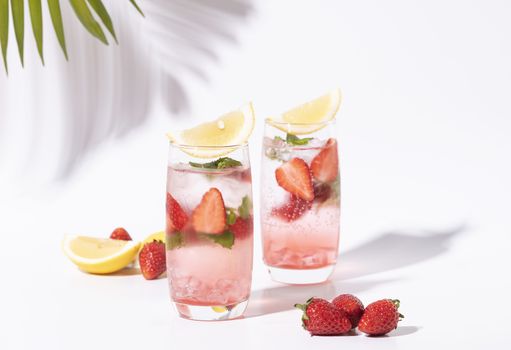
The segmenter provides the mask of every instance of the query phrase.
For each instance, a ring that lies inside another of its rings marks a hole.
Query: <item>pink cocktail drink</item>
[[[253,245],[253,220],[251,179],[248,161],[239,162],[231,158],[222,157],[209,163],[181,162],[170,162],[168,169],[167,194],[167,225],[166,229],[167,271],[171,297],[182,317],[207,320],[236,318],[243,313],[250,295]]]
[[[338,161],[338,150],[337,139],[330,137],[321,138],[311,137],[306,139],[288,135],[287,137],[265,137],[263,147],[261,195],[261,221],[264,261],[268,268],[273,279],[281,282],[302,284],[322,282],[328,278],[335,266],[338,253],[340,222],[340,179]]]

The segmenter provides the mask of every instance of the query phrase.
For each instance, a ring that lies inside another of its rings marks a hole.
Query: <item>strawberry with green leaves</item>
[[[344,312],[336,307],[331,303],[326,300],[319,298],[311,298],[304,304],[295,304],[295,307],[303,311],[302,322],[303,327],[312,335],[339,335],[344,334],[350,331],[352,327],[350,321]]]
[[[358,325],[358,329],[362,332],[372,336],[380,336],[388,333],[397,328],[398,323],[403,316],[398,311],[400,304],[399,300],[383,299],[372,303],[367,306]]]
[[[332,304],[338,308],[345,312],[346,315],[350,320],[352,327],[353,328],[357,327],[362,316],[364,312],[364,306],[362,302],[355,296],[351,294],[342,294],[333,299]]]
[[[161,274],[165,272],[166,268],[166,260],[165,243],[159,240],[155,240],[145,244],[142,248],[139,254],[139,259],[140,269],[144,278],[150,280],[158,278]]]

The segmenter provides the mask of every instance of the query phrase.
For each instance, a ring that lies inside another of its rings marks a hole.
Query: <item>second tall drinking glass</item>
[[[264,261],[273,279],[280,282],[295,284],[319,283],[325,281],[334,269],[337,260],[340,224],[340,180],[337,141],[335,137],[334,121],[314,124],[297,124],[283,123],[267,120],[265,126],[265,135],[263,143],[261,194],[261,223]]]

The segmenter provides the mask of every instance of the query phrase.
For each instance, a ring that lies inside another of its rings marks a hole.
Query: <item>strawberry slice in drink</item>
[[[177,201],[174,199],[170,193],[167,193],[166,207],[167,213],[167,232],[172,233],[177,231],[181,231],[186,225],[188,221],[188,216]]]
[[[315,197],[314,201],[318,203],[322,203],[329,199],[331,197],[332,193],[332,189],[330,184],[322,183],[318,183],[314,185],[314,191]]]
[[[314,198],[314,193],[312,181],[309,168],[306,162],[300,158],[293,158],[275,170],[275,175],[278,185],[288,192],[306,201],[312,201]]]
[[[253,233],[253,219],[251,216],[246,219],[240,218],[242,217],[237,217],[235,222],[231,225],[230,224],[229,230],[233,233],[235,238],[238,239],[244,239],[250,237]]]
[[[338,160],[338,156],[337,143],[335,139],[329,138],[324,147],[319,154],[315,156],[311,163],[310,169],[312,174],[315,179],[321,182],[329,182],[333,181],[337,178],[339,165]]]
[[[197,232],[209,234],[220,234],[224,232],[226,225],[226,219],[225,206],[221,192],[216,188],[210,188],[210,190],[204,194],[200,203],[195,209],[192,214],[192,224],[195,231]]]
[[[311,209],[312,205],[312,201],[307,201],[295,195],[291,195],[287,203],[280,207],[272,209],[272,215],[278,217],[283,220],[289,222],[295,221],[305,214],[309,210]]]

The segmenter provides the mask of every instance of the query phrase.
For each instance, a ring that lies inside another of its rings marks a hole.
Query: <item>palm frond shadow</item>
[[[354,294],[377,287],[379,285],[396,281],[395,279],[385,279],[377,278],[369,280],[351,280],[356,278],[405,267],[432,259],[448,251],[452,240],[466,230],[465,224],[461,226],[441,232],[430,231],[417,233],[413,232],[395,232],[385,233],[355,248],[340,254],[336,270],[328,281],[322,284],[310,285],[300,285],[296,286],[286,285],[253,291],[244,317],[255,317],[267,314],[291,310],[295,303],[304,301],[313,296],[331,299],[341,292]]]
[[[237,32],[254,10],[249,0],[222,0],[211,2],[200,0],[176,0],[172,1],[162,0],[155,0],[147,4],[147,37],[151,44],[155,59],[163,71],[161,89],[163,100],[169,111],[177,113],[187,110],[188,106],[184,85],[180,80],[184,76],[190,75],[204,83],[208,82],[208,67],[213,64],[219,64],[221,60],[219,49],[219,45],[227,43],[233,45],[238,44]]]
[[[124,5],[111,2],[113,19],[120,44],[113,49],[106,49],[87,36],[83,29],[66,22],[65,27],[70,29],[67,34],[72,40],[68,40],[68,49],[71,58],[69,64],[63,67],[63,99],[65,106],[64,148],[58,179],[65,179],[76,167],[86,153],[110,137],[119,138],[143,124],[150,116],[149,110],[155,99],[159,97],[172,115],[181,115],[190,108],[190,98],[185,82],[189,78],[208,83],[208,65],[221,62],[219,45],[224,43],[237,44],[236,33],[253,9],[249,1],[233,0],[218,0],[213,5],[206,1],[196,0],[153,0],[142,3],[146,19],[140,18]],[[64,14],[64,20],[70,17]]]

